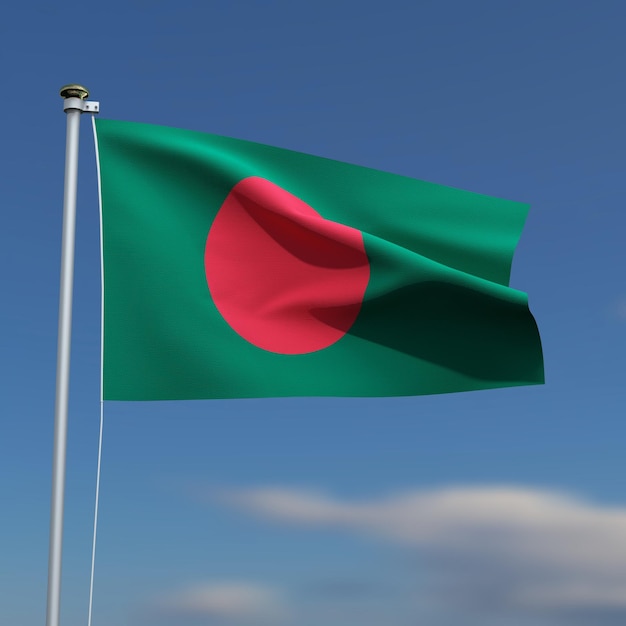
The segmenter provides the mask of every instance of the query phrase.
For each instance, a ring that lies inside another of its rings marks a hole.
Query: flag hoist
[[[72,305],[75,238],[77,184],[80,121],[82,112],[99,113],[99,103],[87,101],[89,93],[84,86],[69,83],[60,90],[67,118],[62,241],[58,338],[52,485],[50,535],[46,626],[59,626],[65,477],[71,335]]]

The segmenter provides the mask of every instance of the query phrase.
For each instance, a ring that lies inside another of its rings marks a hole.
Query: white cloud
[[[168,618],[177,616],[183,621],[188,618],[212,620],[221,624],[232,624],[251,623],[267,625],[282,624],[289,613],[278,591],[271,588],[256,584],[236,582],[207,582],[194,585],[165,596],[156,603],[156,610]]]
[[[626,619],[626,508],[598,506],[582,499],[553,492],[513,487],[475,487],[409,492],[370,501],[343,501],[318,493],[274,488],[233,491],[222,496],[228,504],[268,519],[303,526],[336,528],[412,547],[421,552],[441,591],[461,604],[546,614],[582,610],[618,611]]]

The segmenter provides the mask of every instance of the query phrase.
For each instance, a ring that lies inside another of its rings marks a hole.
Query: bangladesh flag
[[[539,335],[524,294],[508,287],[512,258],[529,207],[525,205],[265,145],[166,127],[97,119],[96,130],[101,189],[104,278],[104,400],[151,400],[298,396],[391,396],[428,394],[542,383],[543,367]]]

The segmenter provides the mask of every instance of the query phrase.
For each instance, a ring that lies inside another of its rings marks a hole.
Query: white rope
[[[92,125],[96,158],[99,205],[100,237],[100,264],[101,286],[101,307],[100,330],[100,421],[95,501],[91,565],[88,618],[88,626],[91,626],[92,618],[93,596],[97,529],[100,485],[102,450],[104,415],[103,384],[104,319],[104,275],[103,250],[102,205],[101,183],[100,170],[100,165],[95,116],[92,116]]]
[[[91,626],[92,618],[93,595],[95,564],[96,547],[98,512],[101,468],[102,448],[104,413],[104,403],[101,399],[100,404],[100,428],[99,435],[98,456],[96,485],[95,506],[93,532],[90,584],[88,616],[88,626]]]

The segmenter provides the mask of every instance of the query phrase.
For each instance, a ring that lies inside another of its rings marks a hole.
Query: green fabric
[[[166,127],[98,119],[96,123],[101,184],[104,272],[104,400],[151,400],[298,396],[387,396],[428,394],[543,383],[543,367],[540,339],[524,293],[508,288],[512,257],[528,211],[527,205],[467,192],[366,168],[240,140]],[[255,347],[231,329],[212,302],[204,270],[204,248],[213,219],[235,183],[249,176],[265,177],[310,205],[324,218],[362,230],[371,273],[360,314],[346,336],[327,348],[304,355],[280,355]]]

